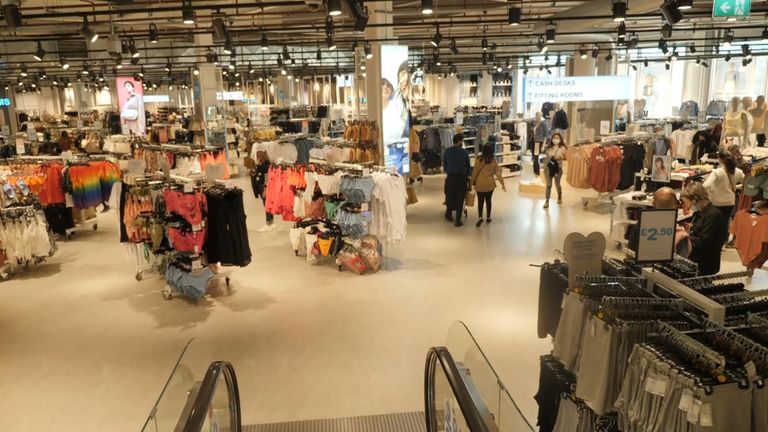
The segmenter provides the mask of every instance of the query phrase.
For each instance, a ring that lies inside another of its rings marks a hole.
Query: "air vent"
[[[61,40],[57,42],[58,52],[63,54],[66,59],[88,59],[88,47],[86,41],[82,38],[71,39]]]

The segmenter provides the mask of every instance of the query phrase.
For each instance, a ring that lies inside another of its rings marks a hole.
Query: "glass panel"
[[[195,339],[191,339],[184,347],[179,358],[176,362],[167,381],[149,415],[149,416],[141,432],[169,432],[174,431],[181,415],[184,411],[188,398],[195,396],[196,387],[203,378],[208,366],[210,356],[203,344],[193,343]]]
[[[457,321],[452,324],[447,337],[446,346],[456,362],[460,370],[466,369],[466,374],[471,380],[473,385],[479,396],[485,404],[484,408],[480,407],[482,416],[483,409],[487,409],[500,432],[526,432],[534,430],[530,423],[526,420],[469,330],[463,322]]]
[[[217,381],[213,399],[210,406],[208,408],[208,412],[202,430],[204,432],[227,432],[231,430],[231,417],[229,408],[232,395],[229,394],[229,390],[226,384],[224,374],[220,374]]]
[[[445,372],[438,361],[435,371],[435,404],[437,427],[437,432],[469,432],[470,430],[446,377]]]

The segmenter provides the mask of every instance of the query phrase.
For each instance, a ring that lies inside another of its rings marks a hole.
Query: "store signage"
[[[653,263],[668,262],[673,259],[677,217],[677,210],[645,209],[640,213],[639,228],[640,233],[637,254],[637,259],[638,263]]]
[[[604,234],[598,232],[594,232],[585,237],[585,236],[579,233],[572,233],[567,236],[564,243],[563,251],[568,267],[569,288],[573,289],[577,288],[576,279],[576,275],[600,275],[602,272],[602,259],[605,253],[607,241]]]
[[[712,15],[716,18],[731,17],[742,18],[746,18],[749,16],[751,7],[751,0],[715,0],[713,3],[713,10]]]
[[[595,76],[591,77],[534,78],[525,78],[523,82],[523,89],[524,105],[528,103],[581,101],[626,100],[631,99],[631,80],[629,76]]]
[[[9,107],[11,106],[11,102],[10,98],[0,98],[0,107]]]
[[[144,102],[147,103],[166,103],[170,102],[170,98],[169,95],[145,95],[144,98]]]
[[[217,100],[243,100],[244,98],[244,93],[241,91],[226,91],[224,92],[217,92]]]

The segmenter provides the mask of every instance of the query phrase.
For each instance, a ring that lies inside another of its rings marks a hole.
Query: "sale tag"
[[[184,185],[184,193],[191,193],[194,191],[194,187],[193,183],[189,182],[185,182]]]
[[[674,255],[675,238],[677,219],[677,209],[666,210],[652,209],[645,209],[640,213],[639,228],[639,240],[637,252],[637,259],[638,263],[654,263],[667,262],[672,260]]]
[[[138,159],[132,159],[128,161],[128,169],[129,173],[134,174],[141,174],[145,173],[146,163],[144,160]]]
[[[703,427],[713,427],[714,425],[712,415],[712,407],[710,403],[704,403],[701,408],[700,415],[700,425]]]
[[[15,145],[17,154],[22,155],[26,153],[24,139],[20,137],[17,137]]]
[[[702,407],[702,403],[699,399],[694,399],[693,404],[691,409],[687,415],[687,422],[694,424],[698,424],[699,420],[699,415]]]

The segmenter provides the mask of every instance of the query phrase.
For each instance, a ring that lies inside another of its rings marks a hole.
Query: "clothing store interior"
[[[694,431],[768,432],[768,25],[768,2],[745,0],[437,0],[81,1],[1,0],[0,12],[0,431],[108,431],[627,432]]]

